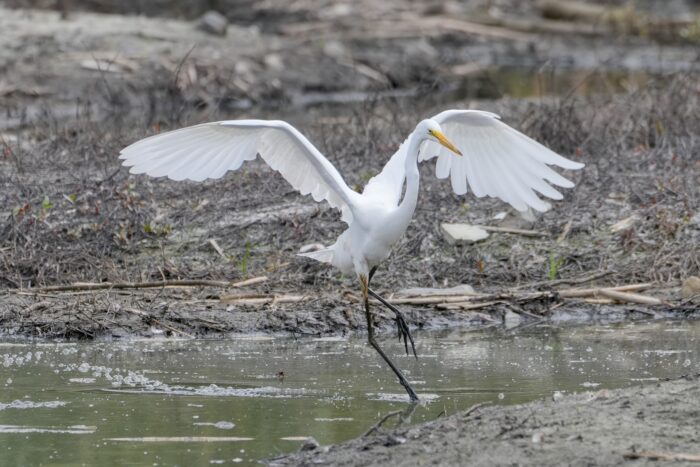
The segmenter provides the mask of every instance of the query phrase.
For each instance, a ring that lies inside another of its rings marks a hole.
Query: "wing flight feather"
[[[450,178],[452,188],[456,194],[466,194],[470,187],[476,197],[490,196],[496,197],[508,203],[518,210],[525,211],[530,207],[542,212],[550,209],[550,204],[540,199],[537,193],[555,200],[562,199],[562,194],[548,183],[565,188],[574,187],[573,183],[553,170],[548,165],[574,170],[582,168],[583,164],[565,158],[500,121],[498,115],[488,112],[472,110],[447,110],[433,117],[441,126],[445,135],[463,152],[463,157],[458,157],[436,142],[428,141],[421,150],[420,161],[437,157],[436,174],[438,178]]]
[[[166,176],[171,179],[200,181],[221,178],[227,171],[239,169],[245,161],[253,160],[259,155],[272,168],[277,171],[296,189],[305,195],[309,194],[317,201],[326,201],[333,207],[341,210],[343,220],[349,224],[353,218],[353,211],[358,194],[349,188],[336,168],[293,126],[283,121],[251,120],[232,120],[202,124],[152,136],[132,144],[121,151],[120,156],[125,166],[131,167],[130,172],[136,174],[144,173],[156,177]]]

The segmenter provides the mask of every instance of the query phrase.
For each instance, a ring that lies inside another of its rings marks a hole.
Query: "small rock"
[[[416,439],[420,437],[420,430],[418,429],[412,429],[407,432],[407,437],[412,439]]]
[[[604,400],[609,399],[610,395],[609,390],[605,389],[603,389],[594,393],[590,396],[589,401],[602,400]]]
[[[320,445],[313,437],[309,437],[300,448],[300,451],[312,451],[317,449],[321,446]]]
[[[266,55],[263,59],[264,64],[266,65],[268,69],[276,71],[282,71],[285,67],[283,59],[281,55],[276,53],[272,53]]]
[[[468,244],[477,242],[484,239],[488,238],[489,235],[487,231],[479,227],[467,224],[456,224],[442,223],[441,227],[446,240],[451,244],[464,243]]]
[[[216,11],[210,10],[201,17],[198,22],[198,28],[206,32],[214,35],[225,36],[227,31],[228,23],[228,19],[224,16]]]
[[[336,58],[341,58],[349,54],[348,53],[347,48],[339,41],[335,40],[330,40],[324,44],[323,49],[324,54],[331,57]]]
[[[686,299],[693,297],[700,294],[700,277],[695,276],[691,276],[684,280],[682,284],[681,291],[681,296]]]
[[[533,443],[541,443],[546,440],[547,437],[555,433],[555,429],[551,427],[545,427],[533,433],[531,439]]]
[[[521,316],[509,310],[507,310],[504,316],[504,326],[508,329],[518,326],[521,322]]]
[[[388,447],[403,444],[407,441],[405,437],[394,435],[389,435],[386,440],[384,444],[384,446]]]
[[[352,3],[336,3],[325,7],[318,10],[318,14],[320,19],[328,21],[336,20],[340,18],[350,16],[353,12],[353,7]]]

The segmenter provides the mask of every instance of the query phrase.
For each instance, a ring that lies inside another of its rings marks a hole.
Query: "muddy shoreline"
[[[340,466],[421,465],[511,465],[515,462],[520,465],[657,465],[659,461],[675,461],[673,465],[694,465],[700,458],[697,448],[700,438],[698,401],[700,397],[700,374],[674,380],[643,385],[638,387],[582,393],[555,397],[526,404],[510,406],[482,406],[420,425],[395,429],[380,429],[368,436],[337,445],[319,447],[305,452],[268,459],[265,463],[272,466],[293,465],[299,466],[326,465]]]
[[[198,288],[175,291],[166,288],[153,291],[119,291],[59,293],[6,292],[2,297],[2,336],[30,336],[42,338],[113,339],[162,336],[211,338],[255,334],[288,335],[297,337],[345,335],[367,332],[360,304],[336,293],[314,297],[308,292],[301,303],[235,304],[226,304],[229,296],[216,289]],[[554,326],[612,323],[626,321],[657,319],[700,319],[700,308],[692,303],[673,305],[612,304],[608,305],[589,304],[582,301],[530,304],[528,312],[506,302],[473,311],[439,309],[432,306],[402,306],[407,322],[419,340],[421,330],[459,329],[474,329],[496,326],[514,328],[547,322]],[[395,332],[394,314],[376,304],[373,310],[379,332],[389,339]]]

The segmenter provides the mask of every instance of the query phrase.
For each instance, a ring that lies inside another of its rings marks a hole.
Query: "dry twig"
[[[33,289],[21,289],[16,292],[25,292],[30,291],[39,293],[54,292],[89,290],[130,289],[156,288],[169,287],[200,287],[235,288],[258,284],[268,280],[267,276],[261,276],[237,282],[206,280],[169,280],[149,282],[124,282],[114,283],[110,282],[96,283],[75,283],[66,285],[50,286]]]
[[[539,231],[522,229],[501,227],[492,226],[476,225],[478,227],[484,230],[489,231],[503,233],[509,233],[521,235],[526,236],[538,237],[547,236],[548,234],[544,232]]]
[[[653,460],[674,461],[700,462],[700,454],[681,453],[677,453],[653,451],[641,451],[637,452],[628,452],[623,455],[624,458],[632,460],[637,459],[647,459]]]
[[[398,410],[390,412],[383,417],[376,423],[367,430],[361,437],[366,437],[372,434],[376,431],[390,418],[399,415],[405,411],[403,410]]]
[[[249,296],[227,295],[220,298],[220,303],[227,304],[254,305],[288,303],[295,303],[303,301],[310,298],[309,296],[299,295],[266,296],[262,295],[256,296]]]
[[[659,305],[667,303],[655,297],[651,297],[639,294],[623,292],[622,291],[614,290],[601,289],[599,294],[621,302],[627,302],[643,304],[650,305]]]

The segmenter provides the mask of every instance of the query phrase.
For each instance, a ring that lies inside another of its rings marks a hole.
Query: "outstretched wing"
[[[342,220],[351,223],[354,200],[358,195],[349,188],[335,167],[293,126],[283,121],[249,120],[232,120],[206,123],[148,137],[127,147],[120,152],[120,159],[124,160],[123,165],[131,167],[130,172],[136,174],[144,173],[156,177],[166,176],[174,180],[188,180],[198,181],[221,178],[227,171],[239,169],[244,162],[255,159],[258,153],[271,168],[277,171],[296,189],[304,195],[310,194],[317,201],[325,200],[333,207],[342,210]]]
[[[472,110],[447,110],[433,117],[441,126],[444,133],[463,153],[463,157],[458,157],[439,144],[429,141],[421,150],[420,161],[437,157],[436,174],[438,178],[450,177],[453,190],[458,194],[466,194],[469,186],[477,197],[490,196],[499,198],[520,211],[525,211],[529,206],[539,211],[547,211],[551,206],[536,195],[535,191],[546,197],[557,200],[562,199],[562,194],[546,182],[565,188],[572,188],[574,184],[547,166],[552,165],[567,169],[581,169],[583,164],[566,159],[500,121],[500,117],[494,113]]]

